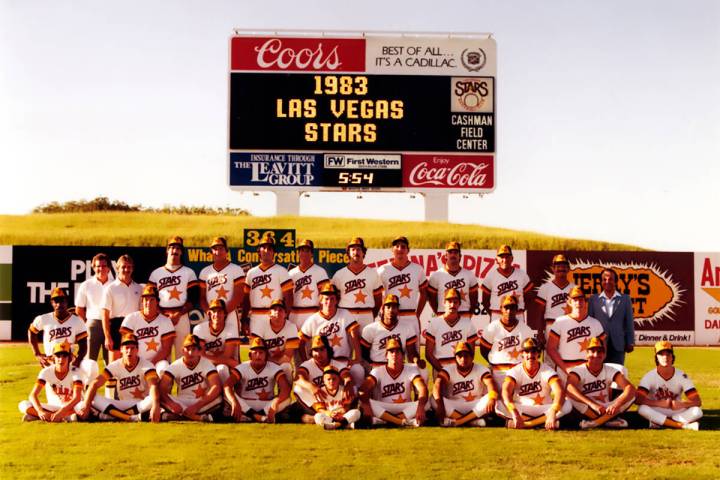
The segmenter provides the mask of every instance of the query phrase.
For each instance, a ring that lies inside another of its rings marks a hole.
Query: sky
[[[666,251],[720,251],[719,197],[720,175],[720,2],[712,0],[664,1],[426,1],[174,1],[75,2],[0,0],[0,214],[22,214],[43,203],[104,197],[147,206],[198,205],[244,208],[257,215],[275,215],[274,194],[230,191],[227,182],[228,40],[235,28],[263,31],[281,30],[419,32],[490,32],[496,40],[498,49],[496,190],[486,195],[450,196],[449,221],[534,231],[547,234],[624,243]],[[423,220],[423,197],[407,194],[354,194],[312,193],[300,203],[301,215]]]

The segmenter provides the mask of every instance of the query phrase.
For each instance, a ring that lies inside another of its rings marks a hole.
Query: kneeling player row
[[[90,382],[85,392],[83,375],[70,364],[71,352],[65,344],[57,344],[53,351],[54,365],[42,369],[29,400],[19,403],[26,420],[57,421],[94,418],[102,420],[181,419],[200,421],[274,422],[282,416],[287,419],[293,411],[302,422],[322,425],[328,429],[354,427],[356,423],[422,426],[430,409],[441,426],[484,426],[488,417],[495,415],[503,419],[509,428],[531,428],[540,426],[552,430],[559,428],[559,419],[574,410],[583,418],[579,426],[584,429],[602,426],[625,427],[628,423],[619,416],[637,401],[639,413],[657,427],[698,429],[697,421],[702,415],[700,398],[688,376],[674,367],[674,352],[670,342],[658,342],[655,347],[656,368],[644,376],[637,391],[621,370],[604,363],[605,347],[602,338],[594,337],[588,345],[586,363],[573,368],[567,376],[567,389],[558,373],[539,361],[541,348],[533,338],[522,343],[522,362],[508,371],[499,395],[488,368],[473,362],[473,346],[461,341],[456,346],[454,360],[436,373],[432,394],[427,390],[427,374],[413,363],[405,363],[401,342],[389,339],[386,351],[387,364],[373,368],[358,389],[354,384],[349,367],[332,359],[332,351],[325,337],[313,337],[312,342],[313,358],[299,368],[293,390],[298,401],[291,406],[289,374],[280,366],[270,361],[263,339],[253,338],[250,348],[250,360],[230,369],[223,365],[215,366],[201,355],[203,342],[193,334],[184,339],[182,357],[169,365],[155,367],[138,356],[136,335],[127,334],[122,337],[122,358],[110,363],[102,374]],[[97,395],[98,389],[107,383],[114,399]],[[48,402],[41,405],[37,396],[45,385]],[[616,398],[612,398],[612,388],[622,391]]]

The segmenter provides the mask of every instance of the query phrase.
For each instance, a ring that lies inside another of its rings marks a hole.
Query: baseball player
[[[193,334],[202,340],[204,344],[202,356],[215,365],[222,382],[226,381],[230,374],[230,369],[239,364],[239,350],[240,338],[237,321],[228,321],[227,307],[224,300],[216,298],[209,303],[208,321],[200,323],[194,327]]]
[[[419,370],[416,365],[404,363],[404,354],[401,343],[395,339],[389,339],[386,349],[387,364],[372,369],[359,390],[359,396],[362,402],[363,411],[367,418],[372,418],[373,424],[383,424],[387,423],[398,426],[410,426],[415,427],[424,425],[428,403],[428,390]],[[413,389],[415,393],[415,401],[411,400]]]
[[[200,299],[200,304],[203,311],[208,311],[213,300],[222,300],[227,308],[225,322],[237,324],[238,332],[240,327],[239,316],[237,311],[242,308],[245,289],[245,272],[242,267],[231,262],[228,257],[228,252],[227,240],[223,237],[215,237],[210,246],[214,262],[202,269],[199,275]]]
[[[401,323],[407,323],[413,326],[417,339],[421,336],[420,316],[425,306],[427,298],[427,281],[423,267],[416,263],[412,263],[408,256],[410,250],[408,239],[404,236],[398,236],[392,242],[392,251],[393,257],[390,263],[384,264],[378,268],[378,273],[382,282],[385,295],[392,294],[396,295],[399,300],[399,317]]]
[[[541,285],[534,300],[542,307],[540,315],[541,315],[536,324],[544,326],[538,332],[538,338],[543,345],[546,340],[546,332],[552,325],[556,319],[568,313],[570,308],[567,305],[567,300],[570,292],[575,285],[568,279],[569,267],[569,263],[566,257],[562,254],[558,254],[553,257],[551,267],[553,276]],[[546,358],[546,364],[550,359]]]
[[[184,339],[190,332],[190,322],[188,314],[197,299],[199,282],[194,271],[188,267],[182,264],[182,255],[184,251],[183,240],[180,236],[173,236],[168,240],[166,248],[166,256],[167,260],[165,265],[154,270],[150,275],[148,284],[156,287],[159,295],[160,312],[171,320],[175,328],[176,335],[174,342],[175,359],[182,357]]]
[[[442,370],[444,364],[454,363],[454,349],[459,342],[466,341],[474,347],[477,337],[477,333],[469,316],[460,316],[461,294],[456,288],[450,288],[445,291],[444,298],[444,310],[442,316],[433,318],[424,333],[426,343],[425,354],[428,361],[432,366],[435,372]]]
[[[598,337],[605,341],[606,335],[600,322],[594,318],[589,316],[587,312],[588,306],[585,294],[579,287],[574,287],[570,292],[568,302],[572,312],[558,318],[551,326],[547,341],[547,354],[555,364],[561,380],[565,381],[567,374],[571,368],[585,362],[585,355],[591,338]]]
[[[242,363],[230,371],[231,375],[224,387],[225,396],[230,404],[233,418],[239,422],[255,421],[262,423],[275,423],[277,415],[290,405],[290,385],[280,366],[268,360],[269,356],[267,348],[262,338],[253,337],[250,342],[250,360]],[[279,392],[275,396],[275,386]]]
[[[311,347],[312,358],[302,363],[296,370],[296,375],[293,387],[293,391],[298,401],[302,415],[301,419],[303,423],[314,423],[314,409],[312,408],[318,397],[322,398],[323,374],[325,367],[332,366],[338,371],[343,383],[343,393],[347,398],[348,403],[354,398],[356,385],[352,378],[347,361],[333,359],[333,350],[327,337],[317,335],[312,338]]]
[[[133,333],[123,334],[121,341],[122,358],[114,361],[107,365],[103,373],[96,378],[86,391],[83,401],[80,405],[80,418],[87,419],[92,409],[97,412],[100,419],[116,419],[126,421],[139,421],[142,413],[150,412],[149,418],[154,422],[159,422],[161,411],[158,385],[159,381],[154,365],[148,361],[139,357],[138,352],[139,341]],[[106,384],[109,380],[113,380],[116,385],[117,399],[111,399],[96,395],[99,388]]]
[[[260,264],[250,269],[247,273],[245,291],[249,299],[250,317],[249,333],[258,329],[260,324],[267,324],[269,320],[270,305],[275,300],[283,299],[287,308],[291,308],[293,304],[293,285],[287,269],[275,263],[275,238],[267,233],[261,238],[258,248]]]
[[[59,342],[54,344],[51,353],[51,364],[41,370],[33,387],[28,400],[21,401],[18,407],[23,416],[23,421],[42,420],[46,422],[76,421],[84,385],[82,373],[76,368],[71,365],[71,349],[69,343]],[[39,399],[40,392],[45,388],[47,403],[41,403]]]
[[[428,280],[428,302],[435,316],[441,316],[445,312],[444,307],[445,294],[448,289],[452,288],[458,291],[461,297],[461,302],[459,308],[460,316],[472,318],[472,313],[478,308],[478,282],[473,272],[461,267],[460,263],[462,256],[460,242],[452,241],[446,245],[445,263],[443,268],[432,273]]]
[[[507,371],[502,388],[502,396],[503,402],[497,402],[496,413],[507,420],[507,427],[516,429],[531,428],[542,425],[547,430],[555,430],[559,428],[559,418],[571,412],[572,404],[564,398],[563,385],[556,372],[539,361],[541,350],[540,345],[535,338],[525,339],[522,345],[522,362],[514,367]]]
[[[306,319],[319,310],[319,291],[325,284],[330,283],[327,273],[324,268],[314,263],[314,243],[310,240],[303,240],[296,245],[299,264],[290,270],[289,274],[293,287],[293,306],[289,317],[290,321],[296,325],[297,330],[300,330]]]
[[[500,318],[491,322],[483,331],[479,338],[480,350],[482,355],[488,362],[491,368],[493,379],[498,389],[502,387],[506,372],[521,362],[521,345],[527,338],[535,338],[535,333],[526,323],[518,320],[516,316],[518,308],[518,299],[511,294],[504,297],[501,304],[501,310],[502,314]]]
[[[195,421],[213,422],[212,412],[222,408],[222,384],[216,369],[212,363],[201,355],[202,348],[202,341],[196,335],[188,334],[182,342],[183,348],[181,357],[173,362],[163,373],[160,384],[161,404],[169,413],[165,418],[170,419],[184,418]],[[177,385],[177,395],[170,395],[174,383]]]
[[[431,403],[437,418],[442,426],[451,427],[467,425],[481,427],[486,425],[483,417],[492,414],[495,410],[498,393],[489,370],[482,365],[473,363],[474,350],[473,346],[466,342],[459,342],[455,349],[455,362],[444,366],[438,373],[435,381]]]
[[[71,350],[73,345],[78,345],[77,355],[72,363],[74,367],[79,367],[87,352],[87,331],[85,323],[77,316],[68,311],[68,296],[62,288],[54,288],[51,293],[50,301],[53,311],[36,317],[31,324],[28,330],[28,340],[34,355],[42,367],[50,367],[53,362],[50,357],[56,344],[63,343]],[[44,354],[39,351],[39,332],[43,332],[43,346]]]
[[[518,316],[524,321],[525,300],[530,300],[533,284],[525,271],[514,267],[512,250],[509,245],[503,245],[498,248],[496,260],[498,267],[490,271],[484,279],[481,287],[482,293],[482,305],[490,314],[491,321],[501,316],[500,307],[501,299],[510,293],[518,297]]]
[[[586,353],[587,362],[572,368],[568,374],[567,385],[567,395],[573,406],[585,419],[580,422],[580,429],[590,429],[603,426],[618,428],[625,428],[629,425],[626,420],[618,416],[628,410],[635,400],[635,388],[625,377],[621,371],[604,363],[605,355],[605,345],[603,339],[598,337],[594,337],[590,340]],[[613,401],[611,384],[623,390]]]
[[[340,373],[333,365],[327,365],[323,371],[323,386],[320,387],[317,399],[313,407],[316,412],[314,418],[316,425],[321,425],[327,430],[331,430],[345,428],[353,429],[361,416],[360,410],[354,407],[356,402],[353,398],[350,402],[344,392],[345,388],[341,382]]]
[[[400,342],[407,354],[407,360],[411,363],[420,363],[419,368],[424,371],[425,363],[421,358],[418,352],[416,330],[412,322],[400,323],[398,315],[400,301],[397,295],[389,294],[384,297],[380,318],[363,329],[360,341],[363,353],[363,358],[373,367],[383,365],[387,362],[385,349],[390,338],[395,338]]]
[[[340,293],[339,307],[347,310],[353,314],[361,329],[373,322],[379,310],[382,299],[382,284],[376,269],[368,267],[364,262],[365,255],[367,251],[362,238],[356,237],[349,241],[346,250],[349,260],[347,265],[336,272],[331,281]]]
[[[307,319],[299,333],[300,339],[300,356],[306,351],[305,343],[317,335],[327,336],[334,353],[332,358],[348,361],[353,379],[358,386],[362,383],[365,373],[363,368],[359,363],[362,358],[360,343],[360,336],[358,323],[350,312],[337,306],[339,295],[337,288],[332,284],[327,284],[320,290],[320,302],[321,310]]]
[[[110,262],[108,256],[102,252],[93,257],[91,264],[94,272],[93,276],[79,285],[75,298],[76,314],[85,322],[88,333],[88,358],[97,361],[101,348],[103,353],[103,358],[106,364],[110,361],[107,350],[104,345],[104,337],[102,325],[102,316],[101,309],[104,290],[113,280],[110,270]]]
[[[251,332],[251,336],[262,338],[268,351],[270,361],[280,366],[286,375],[289,382],[293,378],[292,369],[292,363],[295,351],[299,347],[300,341],[298,335],[298,331],[294,323],[286,320],[286,307],[282,299],[277,299],[272,302],[270,309],[269,322],[256,324],[257,330]]]
[[[131,313],[137,311],[141,308],[141,298],[143,286],[135,282],[132,277],[134,269],[134,260],[128,255],[121,255],[116,264],[118,278],[110,283],[104,290],[101,302],[101,316],[105,349],[108,353],[110,361],[121,357],[120,349],[120,327],[124,318]]]
[[[699,420],[703,414],[701,407],[701,399],[691,379],[681,370],[675,367],[675,356],[673,346],[669,341],[658,341],[654,347],[654,352],[656,368],[644,375],[639,384],[637,394],[638,414],[649,420],[651,428],[663,427],[679,429],[699,430]],[[682,400],[684,392],[686,400]]]
[[[160,312],[158,304],[158,292],[155,286],[149,284],[144,287],[141,298],[142,307],[140,311],[132,312],[124,318],[120,328],[122,334],[133,333],[139,342],[139,357],[146,360],[155,366],[160,376],[169,364],[171,350],[176,336],[176,332],[171,320]]]

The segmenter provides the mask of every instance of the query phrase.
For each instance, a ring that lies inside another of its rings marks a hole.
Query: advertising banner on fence
[[[694,253],[694,260],[695,302],[695,343],[699,345],[720,345],[720,253]]]

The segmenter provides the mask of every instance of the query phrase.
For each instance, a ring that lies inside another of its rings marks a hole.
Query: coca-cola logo
[[[433,164],[428,161],[421,161],[414,166],[410,171],[408,181],[410,186],[430,186],[450,188],[487,188],[491,180],[490,163],[486,162],[475,163],[470,161],[460,162],[453,165],[449,164]]]
[[[231,44],[231,70],[318,71],[365,71],[365,39],[302,38],[284,37],[233,37]]]

